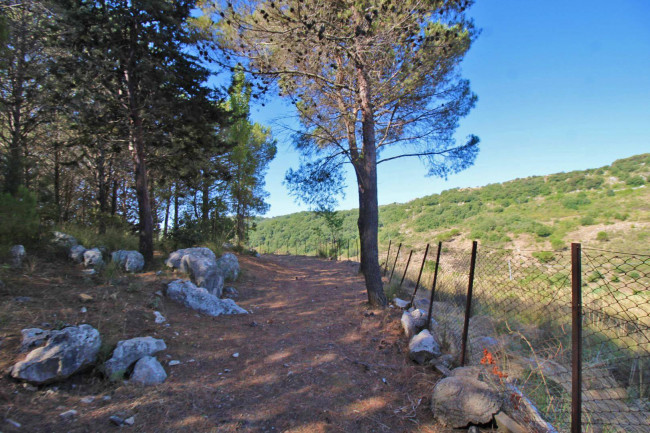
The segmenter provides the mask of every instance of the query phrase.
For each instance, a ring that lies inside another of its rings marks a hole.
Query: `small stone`
[[[65,420],[68,420],[74,418],[78,413],[76,410],[72,409],[70,410],[69,410],[59,414],[59,417]]]
[[[237,352],[235,353],[233,353],[232,356],[233,358],[237,358],[239,357],[239,353]]]
[[[122,418],[115,415],[113,415],[109,417],[110,422],[114,424],[115,425],[120,426],[124,424],[124,420]]]
[[[282,365],[284,366],[282,367],[288,368],[291,366],[287,363],[286,363]]]
[[[155,321],[155,323],[160,324],[166,322],[166,318],[159,312],[158,311],[154,311]]]
[[[104,401],[109,401],[111,400],[111,396],[107,395],[105,396],[103,396],[102,399]]]
[[[179,360],[170,360],[168,364],[169,366],[173,366],[181,364],[181,361]]]
[[[227,373],[231,371],[231,370],[226,368],[225,370],[224,368],[224,372]]]
[[[82,398],[80,401],[85,404],[89,404],[93,402],[95,398],[94,396],[89,396]]]
[[[87,308],[85,307],[83,307],[80,309],[80,313],[87,313]]]
[[[155,295],[161,297],[163,297],[164,296],[162,292],[162,291],[159,290],[155,292]]]
[[[31,297],[25,296],[19,296],[14,298],[14,301],[20,303],[30,302],[31,301]]]
[[[156,272],[155,275],[158,276],[162,275],[163,271],[160,271],[160,270]]]
[[[85,269],[81,271],[81,273],[87,276],[91,276],[97,274],[97,272],[95,269],[91,268],[89,269]]]
[[[468,433],[480,433],[480,431],[478,427],[476,426],[470,426],[468,430]]]
[[[82,302],[90,302],[94,300],[94,298],[88,294],[82,293],[78,295],[79,300]]]
[[[124,424],[130,426],[134,425],[135,421],[134,416],[130,416],[132,417],[127,418],[124,420]]]
[[[31,385],[27,383],[26,383],[22,386],[27,390],[33,392],[37,391],[39,389],[35,386]]]
[[[20,428],[21,426],[21,424],[11,419],[7,418],[6,417],[6,422],[10,424],[14,427],[16,428]]]
[[[396,306],[403,309],[406,308],[410,305],[410,302],[399,298],[394,298],[393,302],[395,306]]]

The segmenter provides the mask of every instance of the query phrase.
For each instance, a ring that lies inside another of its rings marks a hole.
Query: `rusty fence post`
[[[440,258],[442,246],[442,242],[439,240],[435,265],[434,276],[431,291],[427,321],[427,329],[430,330],[430,327],[432,315],[433,302],[435,294],[435,290],[436,286],[439,267]]]
[[[473,289],[477,250],[477,241],[473,241],[470,266],[468,286],[463,330],[462,335],[461,350],[460,365],[461,367],[465,365],[469,323],[471,312],[471,306]]]
[[[581,433],[581,428],[582,377],[582,296],[581,291],[582,283],[581,279],[582,275],[581,264],[581,243],[571,243],[571,250],[572,286],[572,367],[571,386],[572,390],[571,394],[571,433]]]
[[[399,257],[399,254],[401,249],[402,243],[400,242],[398,246],[397,252],[396,255],[392,269],[389,279],[389,285],[392,280],[393,275],[395,270],[396,264]]]
[[[392,242],[392,239],[389,239],[389,244],[387,254],[387,256],[384,267],[384,274],[385,276],[388,270],[388,266],[390,254]]]
[[[401,288],[408,270],[408,269],[411,259],[413,252],[413,250],[411,250],[408,257],[404,272],[402,277],[400,283],[399,287]]]
[[[422,261],[417,280],[414,291],[411,298],[410,303],[412,306],[415,299],[415,298],[419,285],[423,270],[423,269],[425,265],[428,252],[429,248],[429,244],[427,244],[425,250],[424,256]]]

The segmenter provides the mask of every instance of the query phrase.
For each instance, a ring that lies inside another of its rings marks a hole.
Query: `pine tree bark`
[[[387,299],[383,289],[378,253],[378,199],[377,176],[377,160],[374,115],[370,97],[369,81],[362,66],[357,65],[357,73],[362,119],[362,152],[355,164],[359,193],[359,212],[358,225],[361,242],[361,268],[365,279],[369,303],[374,306],[387,306]]]

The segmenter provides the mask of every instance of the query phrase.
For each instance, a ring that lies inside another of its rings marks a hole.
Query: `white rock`
[[[167,291],[167,296],[173,300],[181,303],[190,308],[211,316],[215,316],[233,314],[246,314],[249,312],[238,306],[232,299],[221,299],[216,296],[209,293],[205,288],[197,287],[191,281],[183,280],[177,280],[168,284]]]
[[[155,357],[148,356],[144,356],[136,362],[133,372],[129,382],[145,386],[156,385],[164,382],[167,377],[165,370]],[[127,423],[128,418],[125,423]]]
[[[132,416],[125,419],[123,420],[124,424],[129,426],[133,426],[135,422],[134,416]]]
[[[425,329],[411,339],[409,343],[409,358],[418,363],[423,364],[429,360],[441,355],[440,347],[428,330]]]
[[[83,254],[84,267],[91,268],[97,269],[102,267],[104,263],[102,253],[98,248],[92,248],[94,249],[86,250]]]
[[[173,366],[181,364],[181,361],[179,360],[170,360],[168,364],[169,366]]]
[[[81,245],[74,244],[70,249],[68,255],[70,259],[76,263],[82,263],[84,259],[84,254],[86,250],[86,248]]]
[[[219,270],[225,281],[235,281],[238,277],[240,269],[237,257],[231,253],[225,253],[216,261],[217,267]]]
[[[21,267],[23,261],[26,257],[26,253],[25,249],[23,245],[13,245],[10,250],[10,265],[15,268]]]
[[[394,304],[398,307],[403,309],[408,307],[410,303],[410,301],[403,300],[399,298],[394,298],[393,301]]]
[[[60,417],[63,419],[68,420],[74,418],[78,413],[76,410],[72,409],[70,410],[69,410],[59,414],[59,418]]]
[[[160,324],[166,322],[166,318],[159,312],[158,311],[154,311],[155,321],[155,323]]]
[[[432,410],[434,415],[442,424],[456,428],[463,428],[470,424],[485,424],[491,422],[492,418],[500,409],[501,401],[496,393],[485,383],[471,377],[461,375],[444,378],[435,385],[432,395]]]
[[[142,270],[144,266],[145,262],[144,257],[140,252],[133,250],[119,250],[111,253],[111,260],[127,272],[138,272]]]
[[[239,353],[237,352],[235,353],[233,353],[232,356],[233,358],[237,358],[239,357]]]
[[[87,308],[85,307],[81,307],[80,312],[83,313],[87,313]]]
[[[41,328],[28,328],[21,330],[22,338],[20,350],[22,352],[26,352],[36,347],[43,345],[50,336],[50,331],[39,329]]]
[[[7,418],[5,418],[6,421],[14,427],[16,428],[20,428],[22,425],[19,423],[11,419]]]
[[[91,364],[95,361],[101,345],[101,340],[98,331],[90,325],[84,324],[77,327],[73,326],[57,331],[50,331],[50,336],[45,346],[32,350],[23,361],[18,362],[11,369],[11,377],[36,384],[43,384],[65,379]]]
[[[120,379],[124,372],[135,362],[143,357],[152,355],[167,348],[163,340],[148,336],[119,341],[110,359],[104,365],[106,375],[112,380],[116,380]]]

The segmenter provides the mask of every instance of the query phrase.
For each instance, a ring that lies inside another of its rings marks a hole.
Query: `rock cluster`
[[[227,253],[218,259],[210,249],[201,247],[176,250],[178,251],[172,252],[166,262],[167,266],[179,270],[184,273],[188,274],[192,282],[197,286],[206,290],[211,294],[219,298],[223,295],[224,281],[233,281],[237,279],[240,271],[239,264],[236,256],[231,253]]]
[[[23,337],[20,351],[31,350],[24,359],[11,367],[10,373],[13,378],[38,385],[62,381],[96,363],[101,343],[99,332],[90,325],[84,324],[77,326],[71,326],[58,330],[49,331],[38,328],[29,328],[21,330]],[[104,364],[104,372],[113,380],[120,378],[133,367],[131,382],[143,385],[152,385],[161,383],[167,378],[163,366],[151,355],[167,348],[164,341],[150,337],[140,337],[118,342],[111,358]]]
[[[455,428],[464,428],[471,425],[488,424],[503,407],[501,394],[490,380],[481,381],[481,372],[485,369],[480,363],[484,348],[495,354],[499,352],[500,344],[492,321],[487,316],[475,316],[469,321],[467,359],[473,364],[480,364],[474,367],[463,367],[452,370],[450,375],[437,383],[432,392],[431,408],[435,416],[442,424]],[[413,307],[402,313],[401,322],[405,334],[409,340],[409,358],[420,364],[431,364],[439,366],[447,372],[460,353],[460,343],[464,316],[462,310],[452,304],[441,302],[433,302],[431,323],[427,323],[428,305],[422,300],[416,300]],[[403,308],[408,306],[401,302],[396,304]]]
[[[139,337],[127,340],[122,340],[118,342],[116,347],[113,352],[112,356],[104,365],[105,374],[112,380],[116,380],[121,379],[131,366],[145,356],[150,356],[167,348],[163,340],[148,336],[146,337]]]

